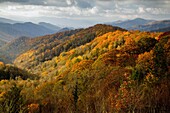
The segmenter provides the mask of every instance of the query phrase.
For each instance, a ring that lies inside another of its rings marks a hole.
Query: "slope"
[[[43,62],[34,63],[35,51],[44,44],[45,47],[46,41],[39,45],[35,50],[33,49],[19,56],[15,61],[16,65],[26,69],[41,76],[39,80],[16,80],[17,86],[22,87],[22,95],[27,102],[25,106],[29,112],[37,112],[42,111],[46,113],[50,111],[55,113],[59,112],[63,113],[74,112],[86,113],[105,112],[113,113],[115,112],[119,113],[138,112],[169,112],[170,104],[169,93],[170,81],[170,65],[170,50],[170,32],[162,33],[158,33],[134,31],[117,30],[111,32],[105,33],[94,38],[86,43],[81,42],[82,39],[76,42],[80,46],[68,46],[71,48],[66,51],[63,51],[57,56]],[[1,102],[7,99],[2,95],[7,92],[3,88],[9,87],[10,83],[0,81],[1,87],[3,89],[1,94],[2,96]],[[69,40],[76,38],[75,35],[78,34],[82,37],[85,36],[80,34],[88,29],[83,29],[72,35],[62,40],[67,39],[69,44]],[[45,39],[51,39],[49,34]],[[105,27],[100,25],[103,29]],[[93,26],[92,28],[88,28],[94,30]]]
[[[40,41],[42,42],[38,44],[36,44],[36,47],[34,47],[28,51],[29,52],[24,53],[17,58],[17,60],[15,60],[15,64],[21,63],[20,66],[23,67],[33,68],[33,66],[35,66],[44,62],[52,59],[53,57],[58,56],[63,52],[65,52],[80,46],[85,44],[93,40],[95,37],[100,36],[108,32],[119,30],[121,30],[125,31],[125,30],[118,27],[114,27],[107,25],[105,25],[99,24],[85,29],[75,30],[69,31],[58,33],[55,35],[59,35],[59,37],[54,37],[54,35],[48,35],[44,37],[41,38],[43,39],[45,38],[49,40]],[[60,37],[60,33],[61,34],[65,34],[65,33],[68,35],[64,35]],[[39,40],[38,38],[37,41]],[[67,34],[68,32],[69,34]]]
[[[3,59],[2,61],[6,63],[12,63],[13,60],[20,54],[27,51],[28,50],[32,48],[36,49],[40,46],[44,44],[52,43],[54,47],[56,45],[61,42],[59,40],[63,39],[63,38],[73,34],[79,31],[80,30],[76,30],[74,31],[70,31],[59,33],[58,33],[51,35],[45,35],[47,36],[33,38],[23,37],[18,38],[11,42],[6,44],[0,48],[0,58]]]
[[[17,77],[19,77],[23,79],[25,79],[23,80],[30,78],[28,79],[33,79],[38,78],[38,76],[31,74],[24,70],[18,68],[14,66],[9,64],[5,64],[2,62],[0,62],[0,80],[4,80],[17,79]]]
[[[34,92],[32,98],[27,98],[35,105],[42,105],[41,108],[44,111],[48,110],[65,113],[76,109],[80,112],[102,112],[102,111],[123,113],[121,112],[136,112],[145,111],[143,112],[156,111],[161,112],[162,109],[168,112],[169,110],[169,88],[170,84],[168,81],[170,80],[169,73],[169,58],[170,40],[169,33],[157,33],[133,31],[126,31],[118,30],[97,36],[92,40],[87,43],[82,44],[73,48],[70,46],[71,49],[61,52],[59,56],[55,56],[52,60],[47,60],[43,62],[35,64],[32,56],[34,56],[36,50],[32,50],[21,55],[15,60],[15,64],[32,72],[36,73],[41,76],[41,80],[38,82],[39,86],[32,88],[27,87],[24,91],[30,89]],[[80,39],[75,43],[81,43]],[[31,95],[27,91],[26,95]]]
[[[115,49],[124,55],[119,59],[124,59],[121,64],[122,65],[126,65],[129,61],[130,66],[134,64],[134,62],[130,62],[131,61],[135,61],[135,59],[128,59],[129,54],[134,54],[134,56],[144,52],[145,51],[149,51],[154,45],[156,41],[156,40],[153,38],[158,36],[158,34],[143,32],[127,32],[124,30],[120,29],[120,31],[116,31],[112,33],[108,33],[103,36],[99,35],[93,38],[89,40],[85,34],[83,38],[79,37],[79,38],[74,37],[79,35],[78,34],[82,33],[82,31],[79,32],[73,36],[71,36],[72,38],[71,40],[67,40],[67,41],[61,44],[54,49],[47,49],[47,50],[42,52],[42,50],[38,55],[38,50],[41,50],[39,49],[33,50],[33,49],[23,54],[16,58],[15,62],[13,63],[21,68],[25,68],[39,74],[45,73],[43,75],[52,73],[54,74],[57,70],[60,74],[63,70],[68,69],[74,64],[82,60],[91,60],[95,61],[99,58],[98,57],[105,53],[113,50]],[[53,55],[53,50],[57,50],[56,51],[57,54],[50,58],[48,57]],[[146,39],[138,41],[142,37],[146,37]],[[145,43],[145,48],[141,49],[141,46],[144,46]],[[86,39],[87,41],[84,41],[87,43],[81,42],[84,40]],[[127,54],[123,54],[124,52],[129,53]],[[153,37],[151,38],[148,37]],[[121,49],[120,51],[118,50]]]
[[[1,47],[7,43],[7,42],[2,39],[0,39],[0,47]]]

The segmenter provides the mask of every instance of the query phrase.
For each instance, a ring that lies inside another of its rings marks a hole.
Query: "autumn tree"
[[[19,113],[23,112],[22,113],[26,112],[26,108],[24,106],[25,104],[23,96],[21,94],[21,88],[20,88],[15,85],[13,85],[10,89],[9,91],[8,91],[4,94],[2,99],[0,103],[0,109],[1,107],[0,111],[4,113]]]

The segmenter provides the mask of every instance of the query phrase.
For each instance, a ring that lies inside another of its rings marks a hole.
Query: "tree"
[[[158,76],[164,75],[166,71],[167,73],[168,69],[168,64],[167,64],[165,51],[163,46],[165,46],[163,44],[159,43],[157,44],[156,45],[154,49],[154,53],[152,54],[154,54],[154,58],[153,58],[155,65],[154,74]]]
[[[138,42],[137,44],[138,46],[140,51],[138,52],[143,53],[146,51],[149,52],[155,45],[157,42],[157,40],[153,38],[149,38],[143,37],[145,38],[141,38]]]
[[[79,97],[78,96],[78,81],[76,79],[76,83],[72,94],[73,94],[74,104],[75,109],[75,113],[77,112],[77,102]]]
[[[4,94],[0,103],[0,112],[3,113],[22,113],[26,112],[26,109],[24,107],[24,101],[22,95],[20,94],[21,92],[21,88],[17,87],[16,84],[14,84],[9,91],[8,91]]]

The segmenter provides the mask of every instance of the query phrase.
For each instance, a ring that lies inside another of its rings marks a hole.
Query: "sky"
[[[28,22],[28,21],[36,23],[43,21],[44,22],[48,22],[59,26],[80,27],[85,27],[100,23],[110,22],[120,20],[124,20],[137,18],[141,18],[159,20],[163,20],[170,19],[170,0],[0,0],[0,17],[11,19],[15,20]]]

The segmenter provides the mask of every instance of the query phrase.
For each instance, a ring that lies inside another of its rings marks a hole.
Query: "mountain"
[[[55,56],[58,56],[61,52],[66,51],[72,48],[74,48],[88,42],[92,40],[97,36],[101,35],[107,32],[118,30],[124,30],[122,29],[117,27],[113,27],[108,25],[98,25],[84,29],[80,29],[72,30],[61,32],[56,33],[56,34],[33,38],[21,37],[7,44],[0,48],[0,55],[3,56],[7,56],[4,58],[8,59],[7,62],[11,62],[20,54],[28,50],[32,51],[36,50],[36,59],[37,59],[42,62],[51,59]],[[46,55],[43,57],[42,58],[42,54],[44,51]],[[49,48],[51,52],[49,54]],[[76,42],[79,41],[79,43]]]
[[[165,32],[170,31],[170,25],[169,27],[161,28],[159,28],[155,30],[151,30],[151,32]]]
[[[118,21],[107,23],[108,24],[114,26],[116,26],[127,29],[128,30],[135,30],[146,31],[150,31],[155,32],[153,31],[160,32],[165,32],[169,30],[170,24],[170,20],[154,21],[156,20],[148,20],[140,18],[135,18],[137,19],[122,21]]]
[[[23,36],[32,37],[43,36],[43,35],[56,33],[57,31],[49,29],[41,25],[36,24],[29,22],[25,22],[27,23],[17,23],[13,24],[5,23],[0,23],[0,39],[5,41],[8,42],[9,42],[19,37]]]
[[[32,46],[30,50],[25,53],[24,53],[21,55],[20,56],[26,60],[22,63],[24,63],[24,65],[27,58],[27,55],[25,54],[33,54],[30,56],[28,55],[28,57],[34,57],[30,62],[32,62],[33,63],[29,66],[31,67],[36,63],[35,65],[38,65],[39,63],[47,61],[52,59],[53,57],[58,56],[63,52],[66,51],[70,50],[87,43],[93,40],[95,37],[100,36],[108,32],[119,30],[125,30],[118,27],[114,27],[107,25],[102,25],[98,24],[100,25],[95,25],[95,26],[84,29],[68,30],[70,31],[61,32],[51,35],[45,35],[47,36],[31,39],[33,41],[32,44],[36,44]],[[18,62],[17,59],[16,62]],[[23,57],[24,56],[26,57]]]
[[[13,20],[0,17],[0,23],[11,23],[9,24],[19,23],[19,21],[17,21]]]
[[[98,57],[111,49],[118,48],[123,48],[119,52],[124,52],[130,54],[140,54],[144,52],[145,51],[149,51],[154,45],[156,41],[154,38],[159,36],[158,34],[141,32],[126,32],[128,31],[122,29],[104,25],[97,25],[95,26],[81,30],[67,38],[68,39],[63,41],[58,42],[58,41],[47,42],[40,45],[35,49],[31,49],[25,53],[21,54],[15,59],[14,64],[19,67],[33,71],[32,69],[36,69],[36,74],[40,74],[42,72],[41,68],[49,74],[54,72],[50,70],[48,72],[48,64],[49,65],[55,65],[55,62],[59,62],[56,65],[56,70],[61,70],[65,68],[66,63],[67,59],[70,63],[76,62],[82,59],[87,59],[96,61],[96,60],[102,57]],[[133,39],[134,41],[132,45],[134,46],[132,47],[125,46],[123,45],[127,43],[131,43],[131,39],[127,37],[133,38],[138,37],[138,39]],[[137,43],[139,42],[134,40],[138,40],[142,37],[152,37],[150,40],[149,38],[139,41],[141,44]],[[124,62],[123,57],[128,58],[126,55],[119,59],[123,59],[122,63]],[[54,46],[53,46],[52,42],[59,43]],[[112,56],[112,53],[109,54],[110,57],[114,57],[116,56]],[[126,60],[131,64],[135,63],[133,62]],[[40,66],[44,66],[46,65],[47,66],[45,69]],[[141,46],[144,46],[145,43],[145,48],[141,49]],[[117,61],[113,61],[113,66],[114,64]],[[105,60],[107,64],[107,61],[109,58]],[[134,61],[136,60],[128,59]],[[72,64],[68,64],[68,66],[70,65]],[[104,35],[103,37],[101,36]]]
[[[45,105],[41,109],[46,112],[47,107],[46,106],[49,102],[48,108],[57,108],[50,111],[57,112],[66,113],[70,111],[74,111],[76,105],[79,112],[92,113],[106,111],[110,113],[114,113],[116,110],[118,113],[127,112],[133,106],[135,112],[145,111],[149,111],[156,108],[155,107],[159,102],[159,107],[164,108],[164,105],[169,106],[169,88],[170,84],[168,81],[170,80],[169,73],[169,55],[170,41],[169,34],[149,32],[132,31],[128,31],[118,28],[113,31],[113,27],[102,25],[97,25],[86,29],[82,29],[73,35],[63,38],[62,42],[55,41],[55,43],[61,43],[55,47],[53,43],[45,42],[41,43],[36,49],[32,49],[20,55],[15,59],[14,64],[20,68],[24,68],[29,71],[37,74],[41,76],[41,80],[34,82],[39,85],[35,86],[34,91],[32,87],[28,86],[27,95],[30,95],[30,90],[32,91],[34,96],[31,95],[34,99],[27,98],[33,103],[37,102],[40,105]],[[145,104],[151,101],[150,108]],[[100,109],[102,105],[104,108]],[[50,35],[46,37],[50,38]],[[56,55],[52,55],[56,52]],[[43,104],[45,100],[46,104]],[[72,110],[70,106],[73,106]],[[167,107],[166,111],[168,111],[168,107]],[[155,110],[160,112],[161,110]],[[54,56],[50,58],[49,56]]]
[[[170,81],[170,32],[161,33],[159,32],[143,32],[136,30],[128,31],[124,29],[107,25],[99,24],[88,28],[72,30],[34,38],[23,37],[14,41],[9,49],[15,48],[21,51],[20,48],[28,47],[30,48],[21,52],[14,61],[15,68],[6,68],[3,63],[0,63],[0,74],[2,79],[6,79],[3,75],[7,76],[11,80],[0,80],[0,87],[1,90],[0,95],[0,112],[8,112],[10,108],[15,108],[16,100],[21,106],[17,109],[24,111],[34,113],[42,112],[45,113],[51,112],[52,113],[67,113],[71,112],[90,113],[99,113],[106,112],[111,113],[146,112],[162,112],[162,110],[167,113],[169,112],[170,104],[169,93]],[[16,72],[20,72],[20,69],[36,74],[39,78],[29,79],[30,75],[26,81],[23,77],[13,80],[14,77],[20,73],[13,73]]]
[[[153,20],[148,20],[140,18],[135,18],[137,19],[123,21],[119,21],[107,23],[108,24],[113,26],[117,26],[123,28],[128,29],[128,30],[132,28],[130,27],[136,27],[134,26],[142,25],[146,24],[150,22],[153,22]]]
[[[66,38],[71,35],[79,31],[80,30],[75,30],[73,31],[69,31],[58,33],[52,35],[48,35],[40,37],[33,38],[23,37],[18,38],[13,41],[9,43],[8,43],[0,48],[0,55],[1,59],[3,60],[0,60],[6,63],[12,63],[13,60],[20,54],[27,51],[28,50],[32,48],[33,49],[38,49],[39,46],[43,46],[43,44],[47,44],[49,43],[48,47],[49,46],[52,44],[52,46],[56,46],[57,45],[63,41],[64,37]],[[39,48],[41,52],[41,50],[43,48]],[[4,59],[1,58],[6,58]],[[60,41],[61,39],[61,42]]]
[[[70,27],[66,27],[61,29],[57,32],[62,32],[72,30],[74,30],[74,28]]]
[[[6,43],[6,42],[0,39],[0,47],[4,46]]]
[[[1,57],[0,61],[2,61],[6,63],[12,63],[12,59],[15,59],[19,53],[20,55],[21,53],[26,51],[27,49],[28,51],[32,44],[30,41],[30,38],[26,37],[21,37],[19,38],[18,38],[14,40],[11,42],[4,44],[0,49],[0,57]]]
[[[53,25],[49,23],[44,22],[40,22],[39,25],[43,26],[56,32],[60,30],[61,28],[57,26]]]
[[[144,25],[140,25],[133,28],[131,29],[135,30],[148,31],[157,31],[161,32],[162,30],[160,29],[168,29],[166,28],[170,27],[170,20],[164,20],[162,21],[156,21],[148,23]]]
[[[0,31],[0,47],[1,47],[12,40],[16,39],[13,37],[12,36]]]
[[[24,36],[33,37],[49,34],[53,33],[55,32],[51,30],[42,26],[29,22],[25,22],[27,23],[19,23],[13,24],[1,23],[0,26],[0,31],[1,31],[12,36],[17,37]]]

